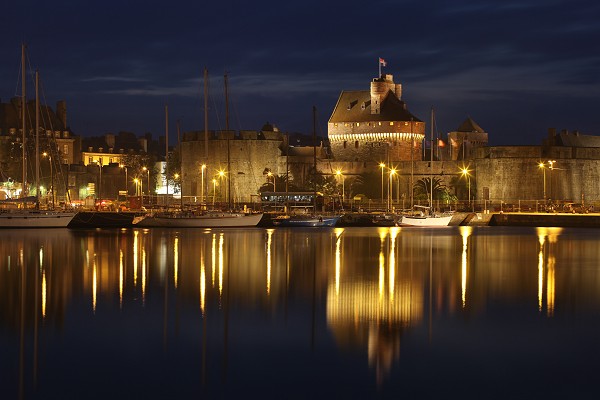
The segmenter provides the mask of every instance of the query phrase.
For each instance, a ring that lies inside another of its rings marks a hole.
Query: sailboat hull
[[[286,227],[331,227],[335,226],[337,222],[340,218],[340,216],[330,217],[292,217],[286,218],[277,218],[272,220],[273,226]]]
[[[133,227],[152,228],[213,228],[238,227],[253,227],[257,225],[262,218],[263,214],[254,214],[232,213],[223,212],[221,213],[211,213],[203,215],[167,214],[162,214],[148,215],[134,218],[133,223]]]
[[[400,226],[406,226],[429,227],[441,227],[448,226],[453,216],[402,216],[398,224]]]
[[[76,214],[72,212],[63,212],[41,211],[37,212],[33,211],[16,211],[14,212],[4,212],[0,213],[0,229],[7,228],[66,228]]]

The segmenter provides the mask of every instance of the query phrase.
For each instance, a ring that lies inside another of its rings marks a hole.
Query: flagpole
[[[381,77],[381,58],[379,58],[378,63],[379,74],[378,77]]]

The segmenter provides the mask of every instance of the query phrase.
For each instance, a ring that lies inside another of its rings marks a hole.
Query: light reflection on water
[[[118,387],[119,397],[214,395],[220,397],[236,397],[268,389],[278,397],[438,397],[450,388],[465,397],[508,397],[519,387],[519,395],[583,395],[594,390],[592,354],[598,354],[597,336],[600,332],[600,248],[594,230],[547,228],[488,228],[408,229],[381,228],[205,230],[98,230],[0,231],[0,333],[2,398],[106,398]]]

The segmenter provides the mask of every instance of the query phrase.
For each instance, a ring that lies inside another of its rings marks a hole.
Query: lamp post
[[[102,191],[101,193],[102,185],[102,161],[99,160],[96,162],[99,168],[99,179],[98,192],[98,196],[101,200],[102,196]]]
[[[344,208],[345,192],[345,178],[341,170],[337,169],[339,170],[336,170],[336,176],[341,177],[342,179],[342,209]]]
[[[276,192],[276,179],[274,174],[270,171],[268,173],[267,171],[267,176],[272,178],[273,180],[273,191]]]
[[[214,178],[212,179],[213,187],[213,198],[212,203],[213,209],[214,209],[216,193],[216,186],[217,182],[216,178]]]
[[[219,170],[218,173],[218,175],[221,180],[225,178],[225,171],[223,170]],[[225,186],[224,200],[228,199],[227,198],[227,189]]]
[[[50,183],[51,200],[52,208],[54,208],[55,200],[53,184],[53,168],[52,159],[51,155],[45,152],[44,151],[43,156],[46,157],[46,156],[49,158],[50,170],[51,185]]]
[[[550,198],[552,198],[552,172],[554,168],[554,164],[557,162],[554,160],[550,160],[548,161],[550,173],[550,186],[549,190],[550,194]]]
[[[201,167],[201,178],[202,176],[201,185],[201,204],[204,204],[204,177],[206,166],[207,168],[206,164],[202,164]]]
[[[384,173],[385,163],[381,162],[379,165],[379,166],[381,169],[381,203],[383,207],[384,199]]]
[[[390,200],[390,205],[391,203],[390,210],[391,210],[393,206],[393,199],[392,195],[393,191],[393,177],[396,173],[396,169],[395,168],[391,168],[389,174],[389,190],[388,197]]]
[[[469,207],[471,204],[471,199],[470,188],[471,190],[470,181],[470,176],[469,171],[467,168],[463,168],[462,171],[462,175],[466,177],[467,178],[468,188],[468,195]]]
[[[125,189],[126,195],[127,197],[128,195],[128,173],[127,166],[122,164],[120,164],[119,167],[123,169],[124,169],[125,173],[125,185],[126,191]]]
[[[544,203],[546,200],[546,179],[545,172],[546,166],[545,168],[545,163],[541,162],[537,165],[542,169],[543,173],[543,197]]]
[[[135,184],[135,196],[138,196],[139,194],[138,185],[139,181],[138,178],[134,178],[134,180],[133,180]]]
[[[144,166],[142,169],[142,170],[146,172],[147,176],[147,189],[148,195],[150,198],[150,178],[149,174],[150,172],[149,168],[148,168]],[[143,190],[142,193],[143,195]]]

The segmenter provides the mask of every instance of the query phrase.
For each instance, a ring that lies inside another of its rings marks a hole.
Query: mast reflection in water
[[[460,394],[462,398],[585,397],[595,392],[594,357],[600,350],[597,338],[600,333],[600,248],[592,230],[547,228],[471,228],[420,229],[391,227],[375,228],[204,230],[104,230],[0,231],[0,374],[2,398],[188,398],[192,396],[230,398],[268,394],[278,398],[356,398],[391,397],[426,398]]]

